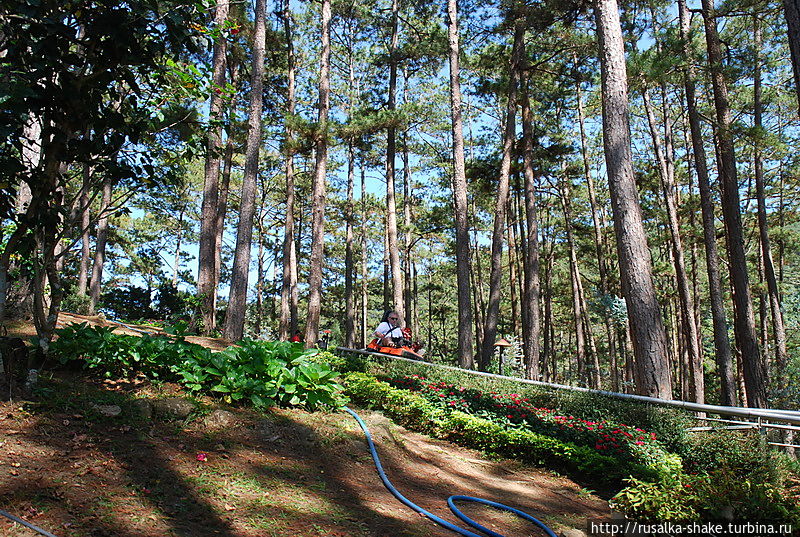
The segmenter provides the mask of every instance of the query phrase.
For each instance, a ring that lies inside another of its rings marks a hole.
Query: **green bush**
[[[399,378],[405,376],[421,375],[432,382],[442,382],[486,393],[507,394],[517,394],[521,398],[528,399],[532,406],[552,409],[559,414],[589,421],[605,421],[632,425],[656,434],[659,441],[667,451],[679,453],[683,451],[687,436],[686,429],[692,426],[692,417],[681,411],[632,401],[622,400],[601,394],[570,391],[522,383],[516,381],[478,376],[462,370],[450,370],[433,368],[428,365],[387,359],[377,354],[368,358],[369,362],[366,372],[374,375]]]
[[[328,350],[318,351],[318,354],[314,357],[314,361],[326,364],[333,369],[341,373],[356,372],[365,372],[368,366],[368,357],[354,353],[344,353],[336,354]]]
[[[238,347],[231,347],[219,353],[211,353],[207,356],[187,360],[172,369],[190,390],[199,391],[206,389],[219,394],[227,401],[231,402],[249,399],[257,407],[267,406],[273,402],[285,406],[304,406],[311,409],[321,406],[338,407],[345,403],[340,394],[342,387],[333,380],[339,375],[325,364],[313,360],[317,350],[305,349],[301,343],[277,342],[258,342],[244,339]]]
[[[79,295],[73,292],[69,292],[63,299],[61,305],[61,310],[75,313],[79,315],[89,315],[91,311],[91,297],[88,295]]]
[[[682,453],[685,470],[690,473],[706,473],[721,469],[741,479],[754,479],[765,482],[776,483],[784,478],[777,453],[768,446],[763,436],[756,431],[749,432],[718,430],[706,432],[697,432],[692,435],[687,443],[687,449]]]
[[[536,464],[545,464],[570,472],[591,477],[595,480],[605,482],[618,482],[632,474],[651,478],[656,474],[652,469],[597,453],[592,448],[580,446],[519,428],[510,428],[487,419],[444,408],[409,390],[397,389],[366,374],[352,373],[344,377],[346,392],[352,399],[369,407],[381,409],[394,420],[412,429],[448,439],[460,444],[487,452]]]
[[[339,407],[344,403],[341,393],[342,387],[333,380],[338,374],[326,364],[316,359],[317,350],[305,350],[302,345],[285,342],[256,342],[247,340],[222,352],[215,353],[201,346],[185,341],[182,336],[171,337],[145,335],[141,337],[115,334],[112,328],[84,324],[72,325],[57,331],[58,337],[51,346],[51,350],[63,361],[74,359],[83,360],[85,367],[108,378],[130,377],[141,373],[151,379],[170,380],[179,382],[192,392],[214,393],[229,402],[249,401],[259,407],[276,404],[287,406],[304,406],[312,410],[320,406]]]
[[[202,359],[211,352],[199,345],[190,343],[181,338],[145,335],[141,337],[113,333],[114,327],[90,326],[85,323],[71,325],[56,331],[58,337],[51,345],[51,351],[63,362],[70,360],[83,360],[86,368],[94,371],[107,378],[128,378],[140,373],[154,379],[174,380],[173,368],[186,360],[194,358]]]
[[[707,476],[691,476],[681,473],[662,475],[659,480],[653,482],[632,478],[628,479],[628,486],[613,497],[610,503],[611,507],[624,512],[628,518],[635,520],[666,521],[694,521],[699,519],[701,507],[708,497],[707,489],[709,484]]]
[[[631,478],[627,487],[618,493],[610,502],[611,506],[624,512],[628,518],[637,520],[678,521],[718,520],[728,518],[738,521],[764,521],[789,523],[796,527],[800,524],[800,507],[796,500],[787,495],[786,490],[772,484],[740,478],[722,468],[709,473],[689,474],[682,472],[661,475],[658,480],[648,481]]]
[[[667,453],[654,434],[639,428],[602,419],[595,421],[585,420],[550,409],[537,407],[531,400],[516,393],[506,394],[491,392],[487,393],[473,388],[464,388],[444,382],[433,382],[418,375],[395,378],[380,377],[394,386],[411,390],[421,395],[434,404],[453,410],[460,410],[466,413],[484,418],[508,428],[517,428],[578,445],[593,448],[598,454],[611,456],[651,468],[656,472],[673,472],[682,468],[679,456]]]

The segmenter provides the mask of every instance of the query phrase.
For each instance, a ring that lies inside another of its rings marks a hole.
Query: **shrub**
[[[112,288],[103,293],[101,297],[99,307],[112,315],[112,318],[134,320],[152,318],[155,314],[152,307],[151,290],[131,285],[126,287],[120,287]]]
[[[314,356],[313,360],[319,363],[325,363],[333,369],[342,373],[353,372],[365,372],[368,366],[368,358],[362,355],[351,353],[345,353],[342,355],[338,355],[328,350],[321,350]]]
[[[387,383],[365,374],[351,373],[343,378],[347,393],[352,399],[370,407],[382,409],[393,419],[410,428],[490,453],[514,458],[536,464],[545,464],[570,472],[589,476],[598,481],[617,482],[631,474],[652,477],[654,472],[646,467],[601,454],[586,446],[580,446],[521,428],[497,423],[485,418],[475,416],[434,403],[417,393],[409,390],[394,388]]]
[[[63,363],[71,359],[83,360],[86,368],[97,372],[107,378],[131,377],[141,372],[152,379],[174,380],[173,367],[192,357],[209,354],[211,352],[201,346],[187,342],[181,338],[173,338],[145,335],[141,337],[113,333],[114,327],[92,326],[83,323],[70,325],[55,332],[59,336],[51,345],[51,349]]]
[[[91,311],[91,297],[88,295],[79,295],[73,292],[69,292],[63,299],[61,305],[61,310],[75,313],[79,315],[89,315]]]
[[[687,448],[683,454],[684,466],[688,473],[706,473],[723,468],[727,472],[742,479],[758,479],[759,481],[776,482],[782,479],[777,455],[767,444],[762,435],[755,431],[749,432],[719,430],[694,433],[687,444]]]
[[[662,475],[660,479],[654,482],[646,481],[634,478],[628,479],[628,486],[613,497],[610,503],[611,507],[623,511],[627,517],[636,520],[681,521],[691,521],[698,520],[700,508],[708,496],[706,489],[708,485],[708,476],[691,476],[681,473]]]
[[[302,345],[285,342],[257,342],[246,340],[239,345],[215,354],[202,346],[186,342],[182,336],[171,337],[145,335],[141,337],[115,334],[112,328],[84,324],[67,326],[57,331],[58,337],[50,347],[61,360],[83,359],[85,367],[107,377],[130,377],[140,373],[152,379],[180,381],[191,392],[211,392],[230,402],[248,401],[260,407],[276,403],[287,406],[303,406],[312,409],[322,406],[338,407],[342,405],[341,386],[333,380],[338,374],[324,363],[314,360],[317,350],[305,350]]]
[[[206,389],[219,394],[228,402],[249,400],[258,407],[268,406],[272,402],[286,406],[304,406],[312,410],[320,406],[339,407],[345,402],[340,395],[342,387],[333,380],[338,374],[326,365],[313,360],[316,350],[303,348],[302,344],[285,342],[258,342],[244,339],[238,347],[231,347],[221,352],[185,361],[172,368],[190,390],[198,391]]]
[[[658,406],[633,402],[595,393],[579,392],[521,383],[516,381],[482,377],[463,371],[432,368],[428,365],[381,358],[379,354],[369,358],[369,372],[375,375],[396,378],[419,375],[434,383],[442,382],[486,393],[508,394],[515,393],[528,400],[533,407],[554,409],[561,415],[592,421],[605,420],[616,423],[634,424],[640,428],[656,434],[660,444],[670,452],[682,452],[687,436],[686,429],[690,427],[692,422],[691,416],[684,412]]]
[[[561,414],[555,410],[537,407],[527,398],[515,393],[510,394],[484,393],[473,388],[463,388],[443,382],[433,382],[416,375],[409,377],[385,379],[393,385],[412,390],[436,404],[484,417],[496,423],[513,428],[519,428],[583,446],[587,446],[602,454],[618,457],[631,462],[652,468],[656,472],[674,472],[681,468],[680,458],[665,451],[654,435],[640,428],[620,423],[614,423],[603,419],[592,421]]]
[[[661,475],[659,479],[651,482],[633,478],[628,481],[628,486],[617,494],[610,502],[612,507],[624,511],[627,517],[637,520],[663,520],[684,521],[732,519],[739,521],[756,521],[789,523],[796,527],[800,522],[800,506],[782,490],[774,485],[740,478],[720,468],[709,473],[689,474],[682,472]]]

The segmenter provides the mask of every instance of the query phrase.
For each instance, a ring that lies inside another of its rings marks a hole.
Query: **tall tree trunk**
[[[413,320],[414,312],[414,301],[412,291],[413,280],[412,275],[413,243],[412,232],[413,228],[411,171],[407,135],[407,130],[403,134],[403,147],[401,152],[403,164],[403,232],[404,254],[402,262],[403,277],[403,300],[406,326],[414,326]]]
[[[316,143],[316,157],[315,170],[312,187],[312,243],[309,273],[309,294],[305,338],[306,346],[311,347],[316,343],[319,331],[321,300],[322,274],[324,259],[326,174],[328,154],[328,142],[327,138],[330,84],[330,38],[331,4],[330,0],[322,0],[321,35],[321,50],[319,84],[318,115],[319,133]]]
[[[355,277],[353,236],[354,216],[354,205],[353,196],[355,176],[355,157],[354,142],[350,140],[347,146],[348,173],[347,178],[347,202],[345,208],[345,222],[346,226],[345,239],[345,332],[344,347],[353,348],[355,344],[355,306],[354,281]],[[347,25],[348,48],[347,52],[348,64],[348,100],[347,109],[348,117],[352,118],[356,104],[356,93],[358,89],[356,82],[353,52],[353,25]]]
[[[580,80],[576,80],[576,97],[584,176],[586,181],[593,223],[593,228],[595,240],[595,251],[597,259],[600,282],[600,292],[603,297],[608,296],[610,292],[608,281],[608,275],[607,262],[605,257],[602,231],[605,227],[605,223],[601,218],[598,208],[594,181],[590,168],[588,145],[585,129],[585,120]],[[615,331],[612,325],[612,318],[608,315],[604,315],[604,323],[607,335],[610,363],[611,386],[613,391],[619,391],[619,378]]]
[[[256,0],[253,45],[251,89],[248,116],[248,130],[244,173],[242,185],[240,212],[232,273],[230,294],[225,322],[224,335],[228,340],[239,341],[243,336],[246,316],[249,273],[258,169],[262,129],[263,91],[264,64],[266,33],[266,9],[265,0]]]
[[[761,137],[764,131],[762,118],[763,110],[762,100],[761,53],[762,42],[760,21],[757,14],[754,18],[755,50],[754,95],[754,121],[756,129],[756,135],[754,151],[754,158],[759,230],[764,273],[767,289],[771,314],[776,363],[775,378],[781,388],[786,386],[784,371],[788,361],[788,356],[786,346],[786,332],[781,307],[780,298],[771,250],[766,204],[765,183],[761,145]]]
[[[795,88],[797,94],[798,104],[798,115],[800,115],[800,0],[783,0],[784,11],[787,24],[787,31],[790,51],[794,76]]]
[[[279,333],[281,339],[287,339],[297,331],[297,312],[298,294],[297,283],[298,279],[297,270],[297,259],[295,243],[294,218],[295,192],[293,135],[290,121],[285,121],[285,151],[286,207],[283,247],[283,257]],[[285,0],[283,12],[284,33],[287,45],[287,116],[291,117],[295,112],[295,56],[293,44],[292,23],[292,16],[289,0]]]
[[[83,182],[79,200],[80,211],[81,235],[81,256],[79,264],[79,271],[77,288],[76,293],[79,296],[86,296],[89,276],[89,266],[91,257],[90,238],[90,227],[91,223],[90,212],[90,208],[89,185],[91,177],[91,169],[88,163],[83,164]]]
[[[517,220],[516,206],[513,202],[513,196],[509,196],[506,213],[507,221],[508,264],[509,272],[509,289],[511,312],[511,321],[509,329],[511,333],[516,334],[520,331],[520,307],[518,293],[520,282],[519,275],[521,271],[519,269],[520,260],[518,254],[520,250],[516,232]]]
[[[509,191],[509,180],[514,141],[516,137],[515,126],[518,68],[524,45],[525,24],[523,19],[516,19],[514,26],[514,42],[510,65],[503,142],[503,151],[494,219],[491,255],[491,266],[488,303],[484,326],[484,333],[479,364],[480,371],[487,371],[494,352],[500,306],[502,265],[503,241],[507,202]]]
[[[628,309],[629,321],[636,358],[636,383],[638,393],[668,399],[672,397],[672,391],[665,329],[653,282],[651,257],[646,238],[632,164],[628,103],[627,78],[623,42],[617,0],[596,0],[595,9],[601,52],[603,119],[603,133],[620,268],[621,282]]]
[[[101,287],[109,225],[109,213],[112,197],[112,186],[109,180],[106,179],[103,184],[103,191],[101,204],[96,233],[95,246],[95,251],[90,284],[90,314],[94,316],[101,293]]]
[[[234,149],[232,138],[229,136],[226,143],[221,181],[219,189],[218,204],[216,214],[214,256],[215,254],[214,281],[216,286],[218,286],[221,278],[222,259],[222,251],[223,239],[225,228],[224,224],[226,219]],[[214,293],[213,310],[214,321],[216,325],[216,318],[217,300],[216,293]]]
[[[543,338],[542,355],[543,363],[547,364],[545,370],[545,380],[558,382],[558,375],[553,333],[554,333],[552,310],[552,277],[554,265],[554,245],[551,240],[549,251],[546,247],[544,279],[543,300],[544,307],[543,318],[544,333]],[[546,225],[544,229],[548,229]],[[547,245],[547,241],[543,239]]]
[[[5,241],[5,245],[0,256],[0,320],[4,320],[12,305],[8,303],[12,284],[8,277],[13,264],[12,257],[15,252],[16,245],[28,233],[28,226],[24,224],[23,219],[17,219],[17,227]],[[33,173],[39,166],[41,158],[42,137],[41,132],[42,128],[41,119],[33,117],[23,127],[22,154],[22,160],[26,169]],[[15,211],[20,214],[27,213],[33,200],[30,186],[25,182],[21,182],[18,186],[17,196],[15,202]],[[28,291],[25,295],[32,295]],[[26,286],[31,285],[27,281]]]
[[[573,217],[571,209],[572,188],[567,183],[570,179],[563,179],[559,185],[559,197],[564,218],[564,228],[566,233],[569,262],[575,340],[575,350],[574,354],[577,368],[578,384],[582,386],[588,386],[586,355],[585,331],[581,309],[580,276],[572,227]]]
[[[368,283],[367,276],[368,253],[367,246],[367,221],[368,217],[366,187],[365,177],[366,171],[362,158],[360,169],[361,203],[362,208],[361,215],[361,296],[362,309],[361,314],[361,346],[366,347],[368,340],[367,316],[368,308],[368,294],[367,287]]]
[[[355,339],[354,331],[355,327],[354,282],[353,222],[354,217],[353,204],[354,176],[355,157],[352,142],[348,146],[347,201],[345,211],[346,230],[345,235],[345,334],[344,347],[353,348]]]
[[[728,333],[719,265],[719,257],[716,239],[714,205],[711,192],[707,161],[696,100],[695,78],[689,39],[690,23],[689,12],[685,0],[678,0],[681,37],[684,53],[688,61],[684,70],[684,85],[691,136],[692,149],[700,196],[709,291],[716,358],[720,379],[720,403],[727,406],[736,405],[736,392],[733,359]]]
[[[523,290],[522,306],[524,323],[522,328],[525,375],[527,379],[540,380],[540,348],[539,344],[540,332],[539,298],[540,298],[538,221],[535,172],[533,166],[533,146],[532,117],[527,90],[527,74],[521,73],[522,100],[521,108],[523,131],[523,166],[526,233],[524,237]]]
[[[258,218],[255,219],[258,236],[257,266],[256,299],[255,332],[258,338],[261,334],[263,314],[264,314],[264,291],[266,256],[264,244],[266,239],[264,222],[265,214],[264,206],[265,204],[266,193],[262,192]]]
[[[683,347],[687,354],[689,368],[686,372],[689,383],[689,396],[691,400],[700,403],[704,403],[704,380],[697,325],[694,321],[694,303],[689,287],[676,204],[674,168],[671,157],[671,130],[668,117],[663,117],[666,130],[665,137],[667,148],[666,155],[657,131],[655,115],[648,91],[645,87],[642,91],[647,118],[660,176],[663,196],[667,214],[667,222],[670,234],[673,260],[680,312],[679,318],[683,337]],[[666,103],[662,103],[664,107],[666,115]],[[667,96],[662,92],[662,98]]]
[[[400,264],[400,248],[397,242],[397,204],[395,200],[395,157],[397,153],[397,128],[389,127],[386,131],[386,241],[389,252],[389,266],[392,276],[392,309],[397,311],[400,322],[405,322],[405,310],[403,302],[403,274]],[[400,9],[398,0],[392,0],[392,34],[389,52],[389,95],[387,105],[390,113],[396,109],[397,78],[397,45],[399,34]]]
[[[214,25],[221,33],[214,41],[212,61],[212,80],[209,113],[210,125],[208,135],[204,176],[203,199],[201,209],[198,263],[197,291],[201,298],[200,311],[202,321],[201,334],[208,335],[213,331],[216,325],[214,306],[217,288],[215,280],[215,266],[216,216],[218,204],[220,155],[222,141],[222,112],[224,101],[222,89],[225,83],[226,38],[222,30],[227,20],[230,6],[228,0],[219,0],[216,5]]]
[[[456,237],[456,264],[458,308],[458,356],[459,366],[466,369],[472,369],[474,365],[472,324],[473,318],[470,283],[471,263],[468,211],[467,185],[465,171],[463,124],[459,58],[460,41],[458,19],[457,0],[448,0],[448,27],[451,121],[453,145],[452,153],[453,163],[453,196]]]
[[[734,306],[734,323],[737,345],[743,360],[743,371],[747,394],[747,405],[751,407],[765,407],[767,403],[765,378],[761,354],[756,337],[754,315],[750,291],[740,211],[740,202],[732,128],[732,121],[728,95],[727,83],[723,69],[721,48],[712,0],[702,0],[702,9],[717,119],[717,130],[723,218],[725,224]]]

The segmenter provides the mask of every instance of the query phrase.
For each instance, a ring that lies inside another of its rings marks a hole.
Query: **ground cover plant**
[[[304,348],[302,344],[285,342],[259,342],[246,340],[221,352],[214,352],[200,345],[188,342],[181,335],[169,336],[144,334],[140,337],[113,333],[113,328],[80,324],[68,326],[57,331],[59,337],[51,346],[53,353],[63,361],[80,360],[89,371],[107,378],[129,378],[140,375],[153,380],[177,381],[193,393],[214,393],[226,402],[246,401],[260,408],[274,404],[286,406],[304,406],[310,409],[342,406],[341,388],[335,381],[337,374],[323,360],[315,359],[318,350]]]
[[[426,364],[393,360],[373,354],[359,370],[381,377],[401,378],[419,375],[433,382],[442,382],[487,393],[509,394],[516,393],[535,407],[557,409],[560,414],[590,421],[606,420],[611,422],[631,424],[656,435],[659,442],[670,452],[683,452],[688,439],[687,430],[693,423],[688,415],[668,408],[645,404],[634,404],[599,394],[560,390],[538,385],[526,384],[507,379],[479,376],[455,369],[432,368]]]
[[[418,375],[399,377],[386,377],[380,378],[393,386],[414,391],[436,404],[486,418],[496,423],[511,427],[520,426],[532,431],[580,445],[592,447],[600,453],[639,463],[647,466],[668,465],[671,457],[673,466],[676,462],[675,457],[668,454],[658,441],[656,435],[641,428],[602,419],[595,421],[562,414],[557,410],[535,406],[531,400],[516,393],[505,394],[495,392],[485,393],[473,388],[465,388],[441,381],[435,382]]]
[[[367,374],[350,372],[343,380],[347,395],[360,404],[380,409],[405,426],[441,438],[445,438],[486,452],[556,469],[579,479],[588,477],[598,486],[619,485],[623,479],[631,475],[653,477],[671,462],[669,458],[663,461],[657,466],[648,466],[635,461],[600,453],[592,447],[556,438],[520,427],[510,427],[507,421],[496,422],[485,417],[472,415],[437,402],[432,402],[423,396],[410,390],[396,388]]]

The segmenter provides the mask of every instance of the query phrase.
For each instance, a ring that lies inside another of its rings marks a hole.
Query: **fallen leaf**
[[[236,510],[236,507],[225,503],[224,508],[227,511],[232,511]]]

